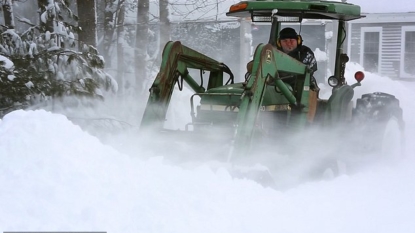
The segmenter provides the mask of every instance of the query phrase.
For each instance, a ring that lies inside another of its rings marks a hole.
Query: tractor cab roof
[[[251,17],[254,22],[257,17],[261,21],[269,21],[263,19],[268,18],[270,22],[272,14],[283,17],[297,17],[300,21],[303,19],[315,19],[338,20],[342,20],[347,21],[362,18],[360,6],[348,3],[330,1],[310,0],[259,0],[255,1],[243,1],[231,6],[229,12],[226,13],[227,16],[242,17]]]

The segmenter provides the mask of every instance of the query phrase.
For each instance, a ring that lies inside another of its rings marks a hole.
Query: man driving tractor
[[[313,74],[317,69],[317,63],[314,54],[310,48],[302,44],[302,37],[292,28],[288,27],[281,30],[279,34],[279,37],[277,41],[276,46],[279,50],[294,58],[299,61],[308,66],[311,71],[310,89],[318,92],[319,88]],[[250,61],[247,65],[247,69],[248,73],[251,73],[253,64],[253,61]]]

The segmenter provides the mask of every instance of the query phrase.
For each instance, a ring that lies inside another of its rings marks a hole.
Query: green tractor
[[[268,44],[258,44],[254,54],[252,72],[246,76],[245,81],[236,83],[232,72],[227,65],[204,55],[183,45],[179,41],[166,43],[160,70],[150,89],[150,94],[141,124],[141,130],[162,131],[162,135],[175,140],[183,140],[176,135],[186,135],[189,144],[206,145],[211,142],[230,146],[230,150],[220,153],[224,159],[233,163],[244,161],[250,163],[261,161],[266,166],[278,168],[269,158],[288,153],[295,153],[300,144],[304,145],[309,142],[317,148],[316,153],[324,149],[322,142],[333,144],[339,149],[331,153],[334,161],[339,158],[335,157],[347,148],[351,154],[384,153],[401,153],[402,148],[404,123],[399,102],[393,95],[379,92],[365,94],[353,104],[354,88],[360,86],[364,76],[363,71],[355,74],[356,83],[349,85],[345,77],[345,68],[349,58],[343,51],[344,43],[346,39],[346,21],[362,18],[359,6],[347,3],[315,0],[281,0],[259,1],[244,1],[231,6],[227,16],[245,18],[249,17],[254,22],[269,22],[271,27]],[[305,19],[316,19],[338,21],[334,75],[328,78],[328,83],[332,88],[332,95],[327,99],[320,99],[317,92],[310,89],[311,71],[304,65],[276,48],[277,37],[284,23],[300,23]],[[163,128],[172,93],[176,84],[181,88],[184,82],[195,92],[190,99],[192,120],[183,131],[173,130],[173,135]],[[196,81],[190,74],[189,70],[198,70],[208,73],[208,81]],[[351,146],[345,146],[344,138],[352,138]],[[194,96],[199,98],[200,102],[195,104]],[[386,150],[392,146],[398,150]],[[309,129],[313,134],[305,133]],[[208,149],[215,148],[209,144]]]

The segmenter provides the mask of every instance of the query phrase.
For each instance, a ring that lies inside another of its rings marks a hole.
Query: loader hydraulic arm
[[[260,44],[257,48],[254,55],[254,62],[252,72],[252,76],[246,84],[241,100],[237,122],[237,130],[235,137],[234,154],[245,154],[249,150],[257,116],[261,107],[266,85],[275,85],[290,103],[292,107],[296,108],[300,111],[308,111],[308,104],[310,77],[310,72],[307,66],[283,53],[270,44]],[[293,92],[289,90],[287,86],[280,78],[278,72],[284,72],[299,76],[301,85],[301,92],[299,97],[294,96]]]
[[[223,73],[229,74],[229,82],[233,83],[233,75],[228,66],[187,47],[183,45],[178,41],[169,41],[163,50],[161,67],[150,89],[150,94],[141,124],[141,128],[151,126],[159,128],[162,128],[165,120],[166,114],[170,101],[174,86],[179,79],[183,80],[197,93],[204,93],[205,89],[202,85],[197,83],[189,74],[188,69],[197,69],[203,71],[210,71],[209,79],[207,89],[223,85]]]

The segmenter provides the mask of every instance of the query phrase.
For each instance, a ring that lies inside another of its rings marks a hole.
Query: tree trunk
[[[125,10],[125,4],[122,4],[120,7],[117,19],[117,76],[117,80],[119,83],[119,91],[121,95],[122,93],[125,85],[124,84],[124,72],[125,68],[124,55],[125,32],[124,30]]]
[[[5,26],[9,29],[14,29],[15,25],[14,21],[13,6],[12,0],[4,0],[3,3],[3,10]]]
[[[135,50],[135,69],[136,81],[135,85],[142,94],[145,88],[145,84],[144,81],[147,75],[146,68],[146,61],[147,51],[146,49],[148,42],[149,6],[149,0],[139,0],[138,4],[137,17],[136,39]]]
[[[117,4],[116,5],[116,0],[105,0],[105,4],[104,23],[104,33],[103,46],[104,48],[103,55],[106,62],[107,68],[111,66],[111,62],[110,51],[113,39],[114,31],[114,14],[116,10]]]
[[[165,45],[170,39],[170,22],[168,17],[169,15],[168,5],[169,6],[168,0],[160,0],[159,7],[159,14],[160,20],[159,18],[160,25],[159,29],[160,41],[160,46],[159,44],[160,52],[159,51],[160,55],[162,51],[163,50]]]
[[[77,5],[78,15],[79,19],[78,24],[81,30],[78,34],[79,46],[81,49],[83,44],[91,45],[96,47],[97,43],[97,39],[96,26],[97,26],[96,19],[96,5],[95,0],[77,0]]]

